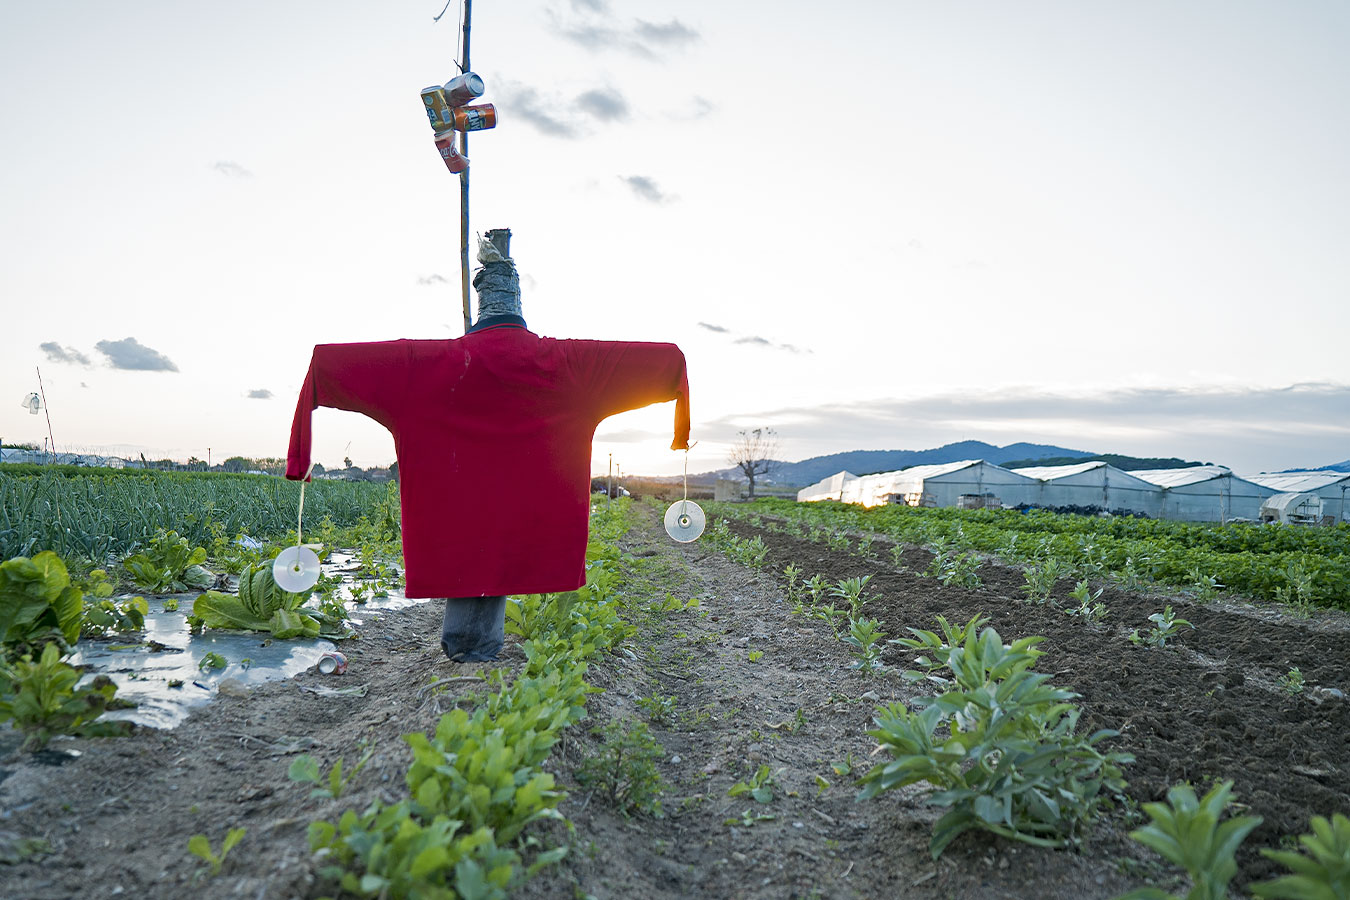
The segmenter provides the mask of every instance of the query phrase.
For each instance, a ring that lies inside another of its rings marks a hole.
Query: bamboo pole
[[[464,327],[466,334],[471,325],[469,261],[469,183],[470,169],[466,168],[460,175],[461,225],[460,255],[461,271],[461,294]],[[470,72],[470,39],[472,0],[464,0],[463,39],[463,52],[460,68],[462,73]],[[468,159],[468,134],[466,130],[460,134],[460,154]]]

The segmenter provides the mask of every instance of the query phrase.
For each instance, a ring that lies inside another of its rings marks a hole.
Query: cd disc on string
[[[291,546],[280,552],[273,563],[273,574],[278,586],[287,592],[297,593],[309,590],[317,583],[321,571],[320,560],[313,550],[303,546]]]
[[[697,503],[687,500],[680,500],[671,505],[664,517],[664,527],[670,537],[675,541],[685,543],[694,541],[703,533],[706,523],[705,513]]]

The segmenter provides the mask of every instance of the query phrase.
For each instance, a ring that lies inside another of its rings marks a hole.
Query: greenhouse
[[[1226,467],[1209,465],[1175,469],[1140,470],[1131,473],[1136,477],[1158,486],[1162,489],[1154,517],[1187,521],[1212,521],[1225,522],[1235,519],[1258,521],[1263,502],[1279,491],[1235,475]]]
[[[982,460],[966,460],[943,464],[917,466],[902,470],[858,477],[844,471],[799,492],[798,501],[831,499],[860,504],[867,507],[890,504],[932,507],[958,506],[968,508],[1011,506],[1033,502],[1040,485],[1034,480]]]
[[[1265,474],[1247,476],[1248,480],[1281,493],[1290,492],[1317,494],[1323,500],[1322,517],[1330,517],[1332,522],[1350,522],[1350,508],[1346,504],[1347,489],[1350,489],[1350,472],[1332,471],[1301,472]]]
[[[1102,461],[1092,461],[1069,465],[1017,468],[1013,472],[1039,481],[1039,489],[1033,505],[1049,508],[1084,507],[1154,516],[1158,510],[1161,494],[1158,486]]]

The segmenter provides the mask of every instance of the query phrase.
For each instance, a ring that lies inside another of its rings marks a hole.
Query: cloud
[[[110,366],[117,369],[147,371],[179,371],[177,366],[167,356],[141,344],[132,336],[118,341],[103,340],[96,343],[95,348],[107,358]]]
[[[776,343],[762,336],[754,335],[735,336],[731,343],[738,345],[750,345],[786,351],[796,354],[811,353],[811,350],[784,343]],[[722,326],[699,321],[696,325],[712,332],[731,335],[730,329]]]
[[[647,176],[636,175],[632,176],[619,176],[620,180],[627,184],[636,196],[645,201],[654,204],[661,205],[671,202],[674,198],[670,195],[663,193],[654,180]]]
[[[508,111],[511,115],[545,135],[569,139],[581,136],[573,125],[557,117],[554,113],[558,106],[541,100],[537,91],[532,88],[521,86],[505,88],[501,101],[504,111]]]
[[[1343,413],[1350,405],[1350,384],[1317,382],[1277,388],[1227,386],[1123,388],[1083,394],[1023,386],[981,392],[969,391],[762,410],[750,417],[791,435],[806,456],[856,449],[911,449],[976,438],[998,444],[1029,440],[1134,455],[1211,460],[1247,473],[1305,465],[1321,465],[1345,459],[1350,441],[1350,421]],[[712,440],[730,440],[748,418],[745,412],[700,424],[700,433]]]
[[[271,399],[274,395],[270,390],[264,389],[252,389],[247,392],[246,397],[249,399]]]
[[[418,276],[418,285],[427,286],[439,284],[447,284],[451,282],[439,273],[434,273],[428,276]]]
[[[666,47],[683,47],[697,42],[700,38],[699,33],[673,17],[668,23],[661,24],[638,20],[635,29],[637,36],[644,41]]]
[[[252,173],[241,165],[232,161],[218,161],[211,166],[217,171],[228,177],[251,177]]]
[[[666,52],[682,50],[702,39],[698,31],[675,18],[665,23],[650,22],[635,18],[630,25],[615,25],[604,0],[572,0],[570,14],[551,9],[548,13],[552,31],[559,37],[593,53],[616,51],[653,61],[660,61]]]
[[[603,122],[620,122],[628,120],[630,116],[630,108],[622,93],[612,88],[598,88],[586,91],[576,97],[575,103],[582,111]]]
[[[38,346],[46,355],[49,360],[60,363],[69,363],[87,366],[92,363],[87,356],[77,349],[69,347],[62,347],[58,342],[44,342]]]

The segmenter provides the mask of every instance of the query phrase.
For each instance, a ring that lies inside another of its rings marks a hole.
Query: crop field
[[[346,675],[301,674],[248,687],[214,680],[217,695],[175,727],[97,736],[99,720],[67,723],[39,741],[28,717],[0,735],[0,897],[579,897],[914,898],[1341,897],[1350,886],[1350,709],[1345,699],[1350,661],[1350,530],[1196,526],[1140,520],[782,502],[708,505],[709,530],[695,544],[673,544],[661,530],[662,503],[623,500],[594,507],[587,587],[573,594],[512,598],[506,647],[498,663],[450,664],[437,646],[441,609],[435,601],[365,614],[341,598],[397,592],[396,498],[383,487],[306,506],[306,526],[354,561],[327,574],[311,599],[248,595],[240,583],[276,545],[245,553],[221,533],[294,541],[294,501],[276,495],[269,527],[217,496],[128,527],[125,545],[104,544],[99,523],[130,518],[130,498],[111,519],[76,517],[77,497],[100,494],[71,481],[22,495],[63,510],[65,526],[44,536],[15,516],[3,521],[31,557],[63,537],[71,581],[113,623],[85,626],[78,643],[137,641],[130,578],[160,577],[152,604],[169,597],[206,613],[243,604],[256,613],[260,643],[307,617],[348,655]],[[0,717],[35,670],[11,651],[0,678]],[[180,583],[192,565],[244,573],[205,591]],[[89,572],[95,560],[110,569],[111,596]],[[16,588],[0,577],[0,605]]]

